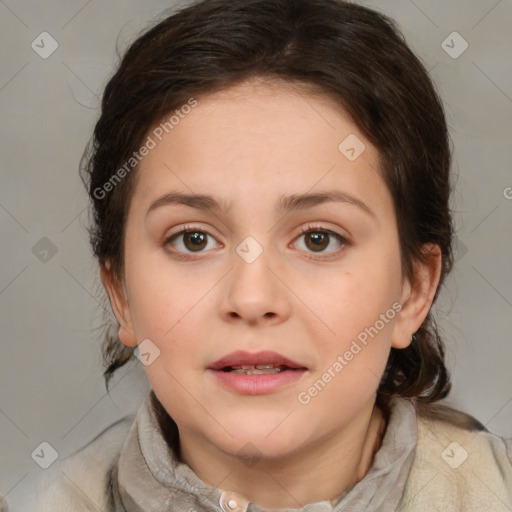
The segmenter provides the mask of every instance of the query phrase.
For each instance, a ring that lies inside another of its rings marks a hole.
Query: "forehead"
[[[379,156],[377,151],[338,105],[329,97],[309,93],[295,85],[254,81],[212,94],[196,98],[197,104],[188,114],[180,116],[179,121],[157,138],[153,135],[157,124],[149,132],[156,144],[139,166],[136,193],[138,200],[147,203],[168,189],[215,194],[225,205],[236,195],[257,197],[261,200],[268,199],[269,191],[279,195],[340,187],[354,195],[366,195],[374,204],[378,197],[387,193],[379,172]],[[356,152],[356,158],[349,151],[352,147]],[[390,198],[382,197],[384,202]]]

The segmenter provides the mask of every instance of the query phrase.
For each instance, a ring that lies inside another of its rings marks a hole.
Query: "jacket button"
[[[219,501],[220,508],[225,512],[246,512],[249,502],[248,500],[243,499],[234,492],[230,492],[222,491]]]

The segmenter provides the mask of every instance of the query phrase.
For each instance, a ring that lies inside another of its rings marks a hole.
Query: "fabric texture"
[[[327,500],[307,504],[300,508],[279,510],[301,512],[392,512],[419,512],[428,511],[459,512],[512,511],[512,439],[504,439],[487,431],[466,430],[448,423],[419,416],[412,400],[396,397],[391,400],[391,412],[382,443],[366,476],[334,502]],[[40,481],[37,489],[20,508],[7,508],[8,512],[81,512],[85,511],[104,512],[271,512],[229,490],[212,487],[201,481],[188,465],[180,461],[161,431],[149,392],[136,415],[119,420],[78,451],[52,466]]]

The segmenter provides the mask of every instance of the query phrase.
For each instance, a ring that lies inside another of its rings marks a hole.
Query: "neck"
[[[187,463],[201,480],[211,486],[234,492],[264,508],[274,509],[283,508],[301,508],[308,503],[339,498],[365,476],[371,467],[375,453],[380,448],[386,425],[386,420],[382,412],[373,401],[346,427],[312,446],[304,447],[297,453],[277,459],[261,459],[253,466],[249,467],[234,456],[222,452],[205,439],[180,429],[180,455],[183,462]],[[224,479],[220,475],[227,475]]]

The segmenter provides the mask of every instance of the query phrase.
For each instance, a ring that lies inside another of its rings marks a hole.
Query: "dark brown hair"
[[[380,156],[380,171],[392,195],[398,226],[403,274],[410,280],[414,279],[414,261],[426,262],[429,255],[421,250],[426,243],[438,244],[442,252],[441,278],[434,300],[453,264],[452,242],[453,228],[449,206],[451,153],[443,105],[425,67],[410,49],[395,22],[377,11],[342,0],[202,0],[173,12],[144,33],[129,47],[104,91],[101,114],[95,128],[90,152],[83,160],[94,216],[90,237],[95,256],[101,265],[109,262],[115,278],[121,283],[123,275],[124,230],[136,173],[136,167],[106,193],[104,186],[142,144],[150,129],[173,111],[194,98],[216,92],[255,78],[286,83],[301,91],[332,98],[377,149]],[[378,402],[384,409],[393,395],[415,398],[417,402],[431,403],[446,397],[450,389],[449,375],[445,366],[443,344],[431,310],[406,349],[392,349],[378,392]],[[123,345],[110,327],[103,345],[106,388],[114,372],[132,358],[133,349]]]

